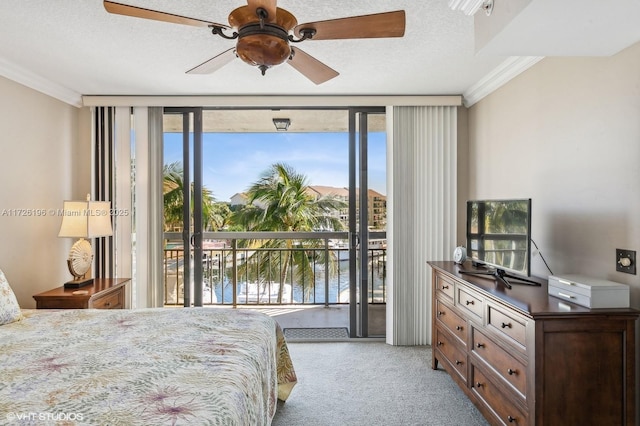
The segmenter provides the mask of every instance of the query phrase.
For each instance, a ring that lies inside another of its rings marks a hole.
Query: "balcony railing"
[[[203,273],[203,304],[234,305],[322,304],[326,306],[349,303],[351,290],[355,288],[358,295],[358,285],[350,286],[350,268],[353,264],[359,272],[360,260],[358,255],[354,263],[349,261],[348,234],[344,232],[311,232],[303,233],[281,232],[226,232],[204,234],[202,263]],[[164,305],[184,305],[184,251],[180,233],[165,233],[164,268]],[[371,233],[367,259],[368,303],[386,303],[386,241],[383,233]],[[188,257],[193,272],[194,249]],[[193,295],[193,281],[190,286]]]

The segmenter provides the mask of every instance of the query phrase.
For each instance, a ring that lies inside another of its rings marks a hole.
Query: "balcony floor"
[[[349,329],[349,305],[331,305],[328,307],[321,305],[284,305],[270,306],[248,305],[239,305],[237,309],[248,309],[257,310],[275,318],[282,329],[291,328],[345,328]],[[376,305],[370,305],[369,310],[369,336],[383,337],[386,329],[385,314],[386,307],[383,303]],[[226,309],[233,309],[232,306],[209,305],[212,307]]]

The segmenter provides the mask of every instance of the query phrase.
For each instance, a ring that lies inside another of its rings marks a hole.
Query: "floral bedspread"
[[[19,425],[179,425],[183,424],[212,425],[269,425],[275,413],[277,399],[286,400],[297,379],[281,329],[271,317],[249,310],[205,308],[160,308],[139,310],[93,310],[29,311],[23,320],[0,327],[0,424]]]

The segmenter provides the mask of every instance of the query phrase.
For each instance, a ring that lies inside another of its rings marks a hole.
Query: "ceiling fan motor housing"
[[[263,72],[268,68],[283,63],[291,57],[291,49],[288,38],[288,34],[297,24],[296,18],[288,11],[277,7],[276,17],[268,16],[264,19],[247,6],[236,8],[229,16],[229,22],[232,27],[238,28],[238,39],[236,47],[236,52],[239,58],[251,65],[260,67]]]
[[[251,65],[269,67],[283,63],[291,56],[291,48],[287,38],[287,34],[283,29],[269,24],[265,24],[264,28],[260,28],[260,24],[249,24],[238,31],[239,35],[236,50],[237,54],[242,60]]]

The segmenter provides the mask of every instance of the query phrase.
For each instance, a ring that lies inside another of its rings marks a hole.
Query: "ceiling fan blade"
[[[266,22],[274,22],[276,18],[277,4],[276,0],[247,0],[249,8],[253,14],[256,14],[256,9],[260,8],[264,9],[267,13],[267,17]]]
[[[315,34],[310,40],[351,39],[366,38],[403,37],[405,30],[405,25],[406,19],[404,10],[329,20],[306,23],[296,26],[294,30],[296,36],[301,37],[301,31],[307,29],[315,29]]]
[[[317,85],[321,84],[339,75],[339,73],[323,63],[296,47],[291,47],[294,53],[293,58],[288,61],[291,66]]]
[[[188,74],[209,74],[214,72],[221,68],[236,58],[235,47],[233,47],[208,60],[186,72]]]
[[[206,21],[172,14],[148,9],[122,4],[104,0],[103,5],[107,12],[115,14],[159,21],[201,27],[209,27],[211,25],[224,28],[230,28],[226,25]]]

